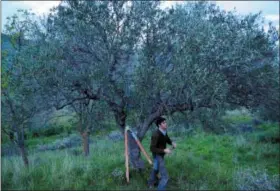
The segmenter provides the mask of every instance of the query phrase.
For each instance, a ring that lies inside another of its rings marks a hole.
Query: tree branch
[[[74,102],[83,100],[88,99],[88,96],[84,97],[81,97],[73,99],[72,100],[67,102],[64,104],[60,106],[59,107],[58,105],[54,107],[58,110],[62,109],[67,106],[73,104]]]

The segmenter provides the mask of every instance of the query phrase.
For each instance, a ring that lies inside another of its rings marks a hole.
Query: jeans
[[[167,171],[165,167],[165,165],[163,157],[156,155],[153,160],[153,168],[149,178],[148,183],[149,185],[153,185],[156,181],[157,175],[159,172],[161,176],[158,186],[158,190],[165,190],[169,177]]]

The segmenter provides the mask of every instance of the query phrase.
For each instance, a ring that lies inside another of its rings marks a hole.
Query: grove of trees
[[[39,20],[30,12],[21,10],[14,16],[8,19],[3,36],[9,40],[12,46],[2,49],[2,81],[1,85],[2,125],[1,129],[3,133],[17,135],[10,138],[20,147],[25,166],[28,166],[28,158],[24,143],[24,131],[26,124],[36,113],[53,108],[60,109],[67,108],[75,112],[78,122],[77,129],[83,138],[85,156],[89,153],[88,133],[95,128],[97,122],[113,117],[119,130],[123,132],[127,124],[137,128],[137,135],[141,141],[156,118],[162,115],[171,116],[179,112],[186,117],[194,117],[199,113],[208,113],[209,121],[218,116],[227,109],[233,109],[241,106],[258,112],[268,120],[279,120],[279,32],[270,24],[268,32],[264,31],[261,14],[240,15],[235,12],[226,12],[210,2],[198,2],[186,3],[164,10],[160,8],[160,1],[81,1],[65,0],[57,7],[53,8],[48,16]],[[133,120],[128,124],[128,118]]]

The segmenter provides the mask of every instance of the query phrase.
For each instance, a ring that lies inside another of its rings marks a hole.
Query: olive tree
[[[10,48],[2,50],[2,67],[1,95],[2,117],[2,126],[1,131],[9,136],[10,139],[19,147],[25,166],[28,166],[28,156],[24,138],[25,130],[30,119],[38,112],[48,107],[44,101],[44,97],[40,95],[40,88],[33,77],[34,75],[33,65],[35,62],[34,57],[37,53],[37,47],[32,42],[31,37],[34,37],[34,31],[36,31],[36,23],[32,13],[22,10],[18,10],[18,14],[16,14],[11,17],[7,18],[7,23],[4,31],[7,41],[6,43],[10,44]]]
[[[191,112],[205,108],[215,112],[230,107],[244,106],[249,108],[256,107],[276,88],[278,84],[270,85],[274,78],[268,79],[272,72],[276,78],[275,67],[276,53],[275,44],[278,39],[275,35],[275,29],[271,28],[272,32],[268,33],[261,29],[261,14],[253,14],[241,16],[234,12],[225,12],[209,2],[201,2],[189,3],[169,9],[163,10],[159,8],[160,2],[134,1],[64,1],[61,5],[54,9],[48,18],[46,25],[46,34],[42,42],[41,68],[46,72],[41,74],[42,82],[57,104],[58,109],[85,100],[104,101],[114,115],[116,123],[122,132],[127,124],[127,117],[132,114],[136,117],[138,137],[141,141],[153,122],[160,115],[172,115],[173,113],[186,111]],[[265,89],[260,88],[259,83],[264,83]]]
[[[208,108],[212,110],[220,110],[220,108],[243,106],[250,108],[258,106],[262,100],[267,98],[271,91],[274,91],[276,86],[271,84],[276,78],[272,78],[268,81],[268,76],[275,72],[274,65],[277,54],[275,50],[275,44],[278,38],[269,33],[265,33],[260,24],[261,19],[260,14],[253,14],[245,16],[240,16],[236,13],[222,11],[213,4],[205,2],[197,2],[177,6],[161,16],[152,18],[151,24],[145,32],[145,39],[142,46],[140,60],[135,81],[136,90],[138,97],[138,107],[144,115],[140,116],[142,123],[139,124],[139,138],[143,138],[149,127],[156,117],[165,114],[171,114],[175,112],[196,110],[202,108]],[[265,90],[258,84],[261,83],[267,88]]]

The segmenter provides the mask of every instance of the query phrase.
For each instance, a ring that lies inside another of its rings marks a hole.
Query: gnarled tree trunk
[[[130,164],[133,169],[144,169],[144,162],[140,157],[140,150],[137,144],[130,131],[128,131],[128,144],[129,162]],[[123,135],[124,135],[126,123],[126,117],[127,117],[124,111],[117,111],[119,112],[115,112],[115,119],[119,128]]]
[[[20,153],[24,163],[25,167],[28,167],[29,166],[28,155],[27,151],[25,147],[24,140],[24,130],[22,126],[21,131],[17,130],[16,135],[17,139],[16,141],[18,146],[20,150]]]
[[[27,152],[24,146],[23,144],[23,146],[19,146],[20,150],[20,153],[24,163],[25,167],[28,167],[29,165],[28,157]]]
[[[134,138],[132,136],[130,132],[129,134],[129,145],[130,163],[133,168],[140,170],[145,168],[143,159],[141,158],[141,154],[140,149],[137,144]],[[137,137],[141,143],[147,131],[151,125],[152,123],[156,118],[156,117],[160,116],[160,113],[156,113],[152,115],[151,115],[141,124],[137,127]],[[150,148],[145,148],[146,152],[149,153],[150,153]]]
[[[123,111],[118,111],[116,110],[114,115],[115,117],[115,119],[120,130],[124,135],[124,132],[126,124],[126,119],[127,117],[125,112]]]
[[[89,155],[89,131],[88,129],[86,130],[85,131],[81,133],[82,138],[82,142],[83,146],[84,155],[87,156]]]
[[[144,163],[144,162],[141,157],[140,150],[140,149],[137,144],[130,131],[128,133],[128,140],[129,156],[129,160],[131,167],[138,170],[143,169],[145,168]]]

